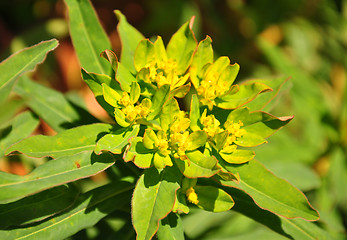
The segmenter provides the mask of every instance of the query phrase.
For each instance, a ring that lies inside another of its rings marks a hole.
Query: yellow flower
[[[226,153],[230,153],[234,152],[237,148],[237,147],[238,146],[233,143],[239,138],[246,134],[246,130],[241,128],[243,125],[242,121],[238,120],[240,121],[237,123],[235,123],[232,121],[227,120],[224,125],[225,128],[228,132],[228,136],[226,141],[223,147],[222,151]]]
[[[145,67],[149,69],[149,81],[153,83],[156,83],[159,88],[164,85],[166,84],[170,85],[171,90],[176,88],[182,85],[188,80],[189,74],[185,74],[184,76],[178,76],[177,71],[177,66],[178,66],[176,61],[172,59],[168,59],[168,60],[160,62],[157,62],[153,61],[147,64]]]
[[[186,193],[187,199],[188,201],[194,204],[198,204],[199,202],[198,197],[194,189],[192,188],[194,187],[189,187],[191,188],[187,189]]]
[[[157,134],[157,139],[155,141],[155,145],[158,149],[158,152],[164,156],[167,156],[169,153],[169,149],[168,151],[169,145],[165,132],[161,131],[160,130]]]
[[[207,110],[205,109],[200,119],[200,123],[202,124],[204,128],[203,129],[208,135],[209,137],[213,137],[218,133],[221,131],[220,127],[220,122],[216,119],[214,115],[208,115],[207,117]]]

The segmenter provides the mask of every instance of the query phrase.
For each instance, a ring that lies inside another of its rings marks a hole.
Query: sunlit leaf
[[[70,129],[53,136],[36,135],[23,140],[12,146],[6,150],[6,154],[16,151],[20,152],[28,156],[33,157],[42,157],[49,156],[55,158],[74,154],[89,150],[93,150],[96,144],[97,140],[105,134],[109,133],[112,127],[111,125],[107,124],[103,124],[94,124],[82,126]]]
[[[58,158],[47,162],[41,165],[25,176],[20,176],[2,172],[0,172],[0,203],[6,203],[14,201],[49,188],[64,184],[68,182],[74,181],[94,175],[113,165],[115,160],[112,154],[106,154],[98,155],[92,154],[92,151],[84,151],[74,155],[64,156]]]
[[[174,167],[167,167],[160,172],[155,168],[148,168],[139,179],[135,188],[132,201],[132,218],[134,227],[137,234],[137,239],[151,239],[158,229],[160,220],[167,216],[172,209],[174,205],[176,197],[176,192],[179,187],[180,176],[178,170]]]
[[[0,231],[0,238],[3,239],[65,239],[83,229],[94,226],[100,220],[114,211],[118,209],[124,210],[127,206],[127,204],[130,200],[133,186],[127,182],[117,182],[105,186],[94,189],[86,193],[79,197],[72,207],[67,211],[59,215],[41,223],[27,228],[14,228],[10,230],[6,230]]]
[[[29,47],[17,52],[6,59],[0,63],[0,70],[1,74],[0,81],[0,103],[2,103],[6,100],[12,89],[14,85],[17,78],[24,73],[29,71],[33,71],[37,65],[41,63],[45,60],[47,53],[53,50],[58,46],[58,41],[55,39],[51,39],[53,40],[43,41],[35,46]]]
[[[100,57],[100,53],[107,49],[111,49],[111,44],[107,36],[100,23],[93,7],[89,0],[82,0],[78,1],[72,0],[64,0],[67,6],[69,17],[69,25],[71,38],[81,66],[87,71],[102,74],[110,74],[111,67],[105,60]]]

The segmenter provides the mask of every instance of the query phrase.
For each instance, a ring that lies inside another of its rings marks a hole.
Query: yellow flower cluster
[[[216,119],[214,115],[207,115],[207,111],[205,110],[202,115],[200,119],[200,123],[202,124],[203,128],[203,129],[208,135],[211,139],[217,136],[215,135],[224,131],[227,131],[228,135],[226,140],[222,149],[222,151],[226,153],[230,153],[235,151],[237,147],[234,143],[236,140],[246,134],[246,130],[241,128],[243,125],[242,121],[239,120],[237,123],[233,122],[234,121],[227,120],[224,125],[224,128],[220,127],[220,122]]]
[[[187,189],[186,193],[187,199],[188,201],[194,204],[198,204],[199,202],[198,197],[194,189],[192,188],[194,187],[189,187],[191,188]]]
[[[184,160],[186,159],[185,155],[185,151],[188,149],[191,144],[191,143],[188,139],[189,133],[188,129],[190,125],[190,119],[187,118],[184,111],[180,111],[180,112],[175,121],[171,124],[170,129],[170,144],[173,150],[177,151],[174,155],[175,158],[181,158],[179,159]]]
[[[145,118],[149,114],[150,110],[152,104],[150,99],[146,98],[142,100],[142,102],[138,105],[134,106],[134,104],[131,104],[129,95],[127,92],[123,92],[122,98],[118,101],[119,106],[120,105],[124,107],[120,110],[125,114],[125,119],[129,121],[130,122],[132,122],[140,118]]]
[[[149,81],[155,83],[156,83],[159,88],[165,84],[169,84],[171,90],[176,88],[182,85],[188,80],[189,76],[189,74],[185,74],[184,76],[178,76],[177,71],[177,65],[176,61],[172,59],[168,59],[168,60],[162,62],[158,62],[158,63],[154,61],[149,63],[146,67],[149,69]]]
[[[198,94],[202,97],[201,101],[204,105],[208,105],[211,109],[212,105],[211,105],[213,100],[218,97],[226,93],[229,89],[228,83],[223,81],[219,81],[220,73],[218,72],[214,72],[206,75],[206,77],[201,81],[199,86],[197,89]]]

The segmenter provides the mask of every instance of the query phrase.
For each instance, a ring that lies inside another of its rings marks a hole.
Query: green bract
[[[257,219],[264,217],[264,222],[272,222],[266,218],[281,216],[287,219],[300,218],[312,221],[319,218],[317,211],[313,209],[303,194],[287,182],[275,176],[255,159],[254,147],[266,143],[266,139],[288,123],[293,117],[276,117],[259,109],[268,103],[269,98],[255,98],[273,90],[264,80],[234,83],[240,68],[237,63],[231,63],[229,58],[224,56],[214,59],[211,37],[207,37],[198,43],[191,28],[193,21],[187,22],[172,36],[166,47],[160,35],[153,43],[131,26],[121,12],[117,11],[119,35],[123,44],[120,61],[109,48],[109,43],[100,27],[92,28],[86,23],[84,34],[92,34],[95,42],[84,47],[96,51],[103,47],[101,55],[109,64],[94,55],[89,58],[79,47],[77,53],[86,57],[82,63],[82,77],[94,94],[96,99],[114,121],[112,124],[86,122],[76,125],[76,118],[66,118],[67,124],[62,124],[62,119],[47,119],[47,123],[59,132],[56,136],[33,136],[20,141],[11,139],[0,145],[6,147],[5,154],[19,152],[31,157],[49,157],[54,159],[42,165],[23,178],[0,172],[0,202],[6,204],[53,187],[93,175],[112,166],[116,162],[124,161],[121,166],[127,166],[131,171],[120,175],[128,180],[113,179],[110,185],[89,192],[78,197],[64,190],[64,199],[77,198],[66,214],[54,215],[67,206],[64,200],[57,212],[45,214],[58,222],[57,229],[69,229],[62,237],[66,237],[84,228],[83,224],[68,223],[70,212],[72,221],[88,210],[85,226],[91,226],[107,214],[123,206],[126,201],[131,202],[132,223],[138,239],[150,239],[158,232],[159,239],[171,239],[170,233],[184,238],[182,224],[174,224],[169,218],[180,218],[180,214],[186,214],[195,207],[214,212],[228,211],[241,202],[237,210],[248,215],[248,206],[260,212]],[[27,230],[0,231],[0,238],[4,239],[12,234],[20,237],[31,236],[37,237],[52,236],[51,225],[44,221]],[[56,46],[56,41],[47,41],[16,55],[1,66],[30,51],[38,51],[38,58],[30,64],[38,63],[45,53]],[[67,0],[71,17],[71,23],[90,13],[90,9],[76,10],[76,1]],[[23,78],[17,87],[17,91],[24,96],[34,89],[33,82]],[[14,83],[14,76],[20,75],[22,71],[9,73],[6,82],[1,80],[2,92]],[[61,95],[58,110],[66,108],[74,114],[74,108]],[[38,123],[30,114],[21,114],[16,121],[31,120],[31,128]],[[79,30],[75,24],[71,29],[74,44],[78,44]],[[33,99],[30,107],[40,112],[39,102]],[[102,38],[97,41],[94,31],[101,34]],[[6,226],[18,225],[7,221]],[[129,190],[134,188],[132,199]],[[115,171],[123,172],[121,167]],[[292,233],[281,233],[286,236]],[[136,184],[130,179],[136,179]]]

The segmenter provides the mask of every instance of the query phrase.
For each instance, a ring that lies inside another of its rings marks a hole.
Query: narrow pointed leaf
[[[103,134],[108,134],[112,126],[108,124],[99,124],[94,124],[82,126],[67,130],[58,134],[54,136],[50,136],[38,135],[30,137],[12,146],[6,150],[6,154],[11,153],[9,152],[17,151],[31,157],[42,157],[49,156],[55,158],[74,154],[78,153],[82,151],[93,150],[95,146],[97,141]]]
[[[100,23],[93,7],[89,0],[82,0],[78,1],[72,0],[65,0],[68,9],[69,19],[69,25],[71,38],[81,66],[87,71],[90,72],[105,74],[109,74],[111,69],[110,64],[100,57],[100,53],[106,49],[111,49],[111,44],[107,36]]]
[[[272,79],[267,79],[263,80],[263,79],[250,80],[249,82],[257,82],[262,83],[270,87],[274,91],[269,91],[257,96],[257,98],[248,103],[247,104],[246,106],[250,108],[251,111],[262,110],[265,108],[265,111],[269,111],[271,107],[275,104],[271,104],[270,102],[279,95],[285,91],[288,87],[287,87],[289,80],[288,78],[282,78],[284,77],[280,78]]]
[[[159,221],[168,215],[172,209],[174,205],[176,197],[176,192],[179,187],[180,176],[178,170],[174,167],[167,167],[160,172],[155,168],[148,168],[139,179],[134,191],[132,202],[132,218],[134,227],[137,234],[137,240],[147,239],[151,239],[158,229],[159,225]]]
[[[79,197],[72,207],[68,211],[41,223],[30,227],[31,228],[16,228],[9,230],[0,231],[0,239],[24,239],[28,240],[35,239],[65,239],[83,229],[94,226],[97,222],[117,209],[123,209],[127,207],[127,203],[130,201],[133,185],[126,182],[117,182],[115,185],[114,183],[94,189],[86,193]]]
[[[189,22],[187,22],[173,35],[168,44],[167,49],[167,54],[168,58],[170,58],[174,59],[177,63],[178,64],[177,71],[178,74],[182,74],[186,71],[188,67],[191,62],[193,54],[197,46],[197,42],[196,41],[193,33],[189,25]]]
[[[207,63],[213,63],[213,51],[211,43],[212,43],[212,40],[208,35],[204,40],[200,41],[197,49],[195,53],[194,54],[192,62],[190,68],[191,77],[193,85],[197,88],[199,85],[199,83],[203,76],[201,75],[202,69]]]
[[[221,108],[226,109],[234,109],[243,105],[251,101],[256,98],[259,94],[267,91],[271,91],[272,89],[268,86],[264,84],[260,83],[246,83],[248,82],[238,85],[239,89],[236,93],[232,91],[231,93],[219,98],[216,98],[215,101],[216,105]]]
[[[134,57],[136,49],[139,43],[144,37],[143,35],[127,22],[127,20],[123,14],[118,10],[114,11],[119,21],[118,25],[117,26],[118,32],[120,36],[121,42],[122,43],[121,58],[120,62],[127,68],[129,69],[132,74],[136,74],[136,70],[134,64]]]
[[[244,192],[234,188],[230,188],[225,190],[232,196],[235,201],[235,205],[232,210],[240,213],[245,215],[250,218],[266,226],[273,231],[278,233],[284,236],[289,239],[299,239],[310,240],[321,239],[328,240],[333,239],[328,233],[313,222],[311,222],[301,219],[290,219],[276,215],[272,212],[263,209],[258,206],[251,197],[244,193]]]
[[[6,59],[0,63],[0,70],[1,74],[0,79],[0,103],[2,103],[6,100],[12,89],[17,78],[24,73],[29,71],[33,71],[37,65],[41,63],[45,60],[47,53],[53,50],[58,46],[58,41],[55,39],[51,39],[53,40],[44,41],[33,46],[29,47],[17,52]]]
[[[39,119],[32,113],[28,111],[27,111],[15,117],[11,125],[3,129],[0,129],[0,157],[4,156],[5,150],[13,144],[18,142],[22,139],[28,137],[37,127],[39,123]]]
[[[145,39],[140,41],[136,49],[134,57],[134,63],[136,71],[139,72],[142,68],[146,67],[147,64],[150,63],[155,60],[155,51],[154,44],[147,39]]]
[[[19,80],[14,89],[17,94],[25,100],[25,104],[28,106],[41,118],[51,127],[56,131],[59,132],[69,128],[75,127],[79,125],[91,123],[98,121],[97,120],[86,111],[84,109],[83,112],[86,116],[81,119],[81,113],[79,108],[75,106],[70,102],[67,99],[63,94],[50,88],[46,87],[31,80],[27,76],[22,76]]]
[[[0,204],[0,229],[5,229],[10,226],[19,226],[24,224],[28,224],[36,222],[41,221],[56,214],[66,210],[71,207],[78,196],[79,192],[72,188],[67,187],[66,185],[62,185],[39,193],[8,204]]]
[[[102,150],[103,151],[109,151],[115,154],[120,154],[123,152],[124,148],[127,144],[129,144],[131,138],[136,137],[139,131],[139,125],[136,125],[129,129],[127,128],[122,128],[117,130],[117,131],[111,133],[104,136],[98,141],[94,150],[96,154],[100,154]]]
[[[243,107],[235,110],[230,113],[228,117],[228,120],[235,122],[241,121],[244,124],[243,129],[247,131],[244,135],[236,140],[235,143],[241,146],[249,147],[258,145],[265,142],[265,138],[269,137],[279,129],[287,124],[292,120],[293,116],[285,117],[278,118],[274,116],[267,113],[258,111],[250,113],[248,107]]]
[[[257,205],[264,209],[266,209],[279,215],[289,218],[302,218],[308,220],[319,220],[319,215],[315,209],[310,205],[303,193],[286,181],[277,177],[270,172],[262,165],[257,161],[253,159],[247,163],[239,165],[226,164],[224,167],[234,174],[238,173],[240,176],[240,183],[233,183],[234,187],[242,190],[249,194],[254,200]]]
[[[47,162],[41,165],[25,176],[21,176],[0,172],[0,203],[6,203],[20,199],[27,196],[55,186],[61,185],[65,183],[88,177],[96,174],[113,165],[115,160],[112,154],[107,153],[100,155],[92,154],[92,151],[85,151],[74,155],[64,156]]]

